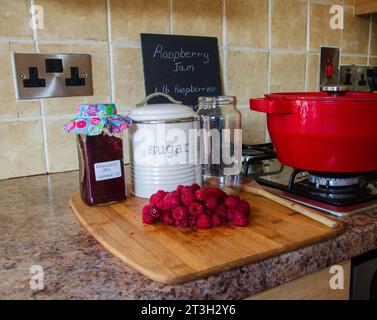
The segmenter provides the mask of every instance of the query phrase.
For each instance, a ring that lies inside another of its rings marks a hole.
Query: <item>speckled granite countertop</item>
[[[377,211],[346,219],[347,228],[346,233],[336,238],[273,258],[228,271],[216,274],[207,278],[179,285],[165,285],[149,280],[106,252],[81,226],[72,213],[68,205],[69,196],[78,190],[77,172],[66,173],[22,178],[0,181],[0,299],[7,299],[233,299],[239,299],[279,285],[377,247]],[[34,291],[29,288],[30,270],[31,265],[41,265],[44,270],[44,291]]]

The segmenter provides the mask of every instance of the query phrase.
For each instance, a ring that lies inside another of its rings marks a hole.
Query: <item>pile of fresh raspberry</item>
[[[178,186],[173,192],[158,191],[150,197],[149,204],[143,207],[142,214],[143,223],[149,224],[153,224],[159,221],[163,222],[168,225],[175,226],[181,228],[195,227],[200,229],[204,229],[218,226],[230,223],[231,224],[242,227],[248,225],[251,210],[248,202],[233,195],[228,195],[221,189],[212,187],[207,189],[201,188],[197,183],[190,186]]]

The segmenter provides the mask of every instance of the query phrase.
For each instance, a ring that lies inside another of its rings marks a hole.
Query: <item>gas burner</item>
[[[300,170],[293,170],[290,180],[289,186],[291,191],[295,189],[300,189],[309,196],[313,196],[325,201],[326,200],[344,200],[356,198],[364,192],[367,185],[366,181],[360,177],[361,175],[353,173],[347,173],[345,174],[333,173],[308,172]],[[301,173],[304,179],[297,179],[299,173]]]
[[[243,145],[243,175],[254,179],[270,192],[280,196],[323,211],[339,217],[343,217],[377,208],[377,172],[342,174],[315,172],[310,172],[282,165],[276,158],[274,147],[270,144],[265,144],[261,145]]]
[[[330,190],[331,189],[355,187],[358,188],[360,185],[360,175],[351,173],[352,174],[341,174],[327,173],[309,172],[308,180],[309,184],[314,185],[316,189],[326,189]]]

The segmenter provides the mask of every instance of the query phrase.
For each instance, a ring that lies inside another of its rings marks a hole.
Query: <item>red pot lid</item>
[[[283,100],[302,100],[325,101],[377,101],[377,93],[359,92],[353,92],[347,91],[344,95],[340,96],[339,95],[335,96],[331,96],[326,92],[299,92],[277,93],[265,94],[266,99]]]

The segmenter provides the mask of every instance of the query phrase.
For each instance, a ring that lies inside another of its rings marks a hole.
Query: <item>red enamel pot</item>
[[[373,171],[377,171],[377,94],[369,93],[347,92],[342,96],[330,96],[325,92],[316,93],[288,93],[268,94],[262,99],[250,99],[250,106],[251,110],[267,113],[267,124],[271,140],[276,150],[278,160],[282,163],[298,169],[320,172],[343,173],[355,173]]]

